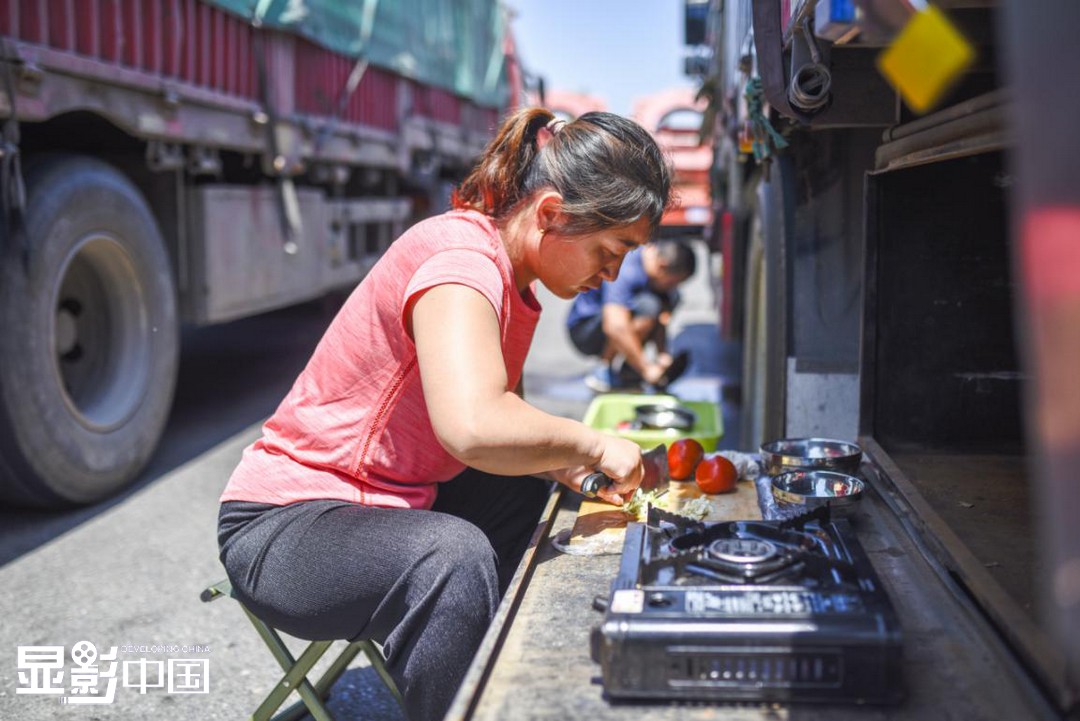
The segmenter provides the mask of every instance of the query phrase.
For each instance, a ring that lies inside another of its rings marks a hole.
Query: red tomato
[[[678,440],[672,443],[667,453],[670,477],[675,480],[686,480],[692,478],[698,464],[704,456],[704,449],[697,440],[690,438]]]
[[[738,473],[733,463],[726,458],[717,454],[705,457],[697,466],[695,473],[695,480],[699,488],[703,493],[710,494],[726,493],[735,491],[738,477]]]

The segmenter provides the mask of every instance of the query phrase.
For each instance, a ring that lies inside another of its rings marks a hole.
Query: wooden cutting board
[[[620,550],[627,525],[630,520],[619,508],[600,500],[584,499],[581,503],[569,540],[569,546],[596,548],[598,553],[611,553]],[[707,495],[713,510],[704,520],[709,521],[723,521],[757,519],[761,518],[755,485],[752,481],[740,480],[734,493]],[[680,482],[672,481],[670,485],[668,507],[677,510],[678,504],[703,495],[694,482]]]

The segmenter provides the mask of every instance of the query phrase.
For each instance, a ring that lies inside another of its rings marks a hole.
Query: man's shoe
[[[598,393],[610,392],[617,384],[617,380],[613,371],[609,366],[604,365],[595,368],[587,374],[584,379],[584,383],[592,390]]]

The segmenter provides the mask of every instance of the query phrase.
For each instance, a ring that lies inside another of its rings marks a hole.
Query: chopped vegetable
[[[707,498],[701,497],[685,501],[680,508],[673,508],[669,506],[670,496],[664,491],[643,491],[639,488],[635,490],[633,496],[623,504],[622,511],[628,516],[639,521],[646,521],[649,505],[653,506],[694,519],[701,520],[710,515],[713,509],[711,504]]]
[[[634,490],[634,493],[631,498],[624,503],[621,510],[627,515],[638,520],[644,520],[647,515],[648,506],[653,505],[663,508],[662,500],[663,498],[659,492],[655,491],[643,491],[639,488]]]
[[[680,514],[685,516],[702,520],[709,516],[713,510],[711,502],[706,497],[699,497],[686,501],[681,507]]]

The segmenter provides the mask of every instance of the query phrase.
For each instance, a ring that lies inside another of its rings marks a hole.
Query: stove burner
[[[767,541],[755,539],[724,538],[714,541],[708,548],[709,554],[720,561],[733,564],[755,564],[764,562],[776,556],[779,552],[777,546]]]
[[[729,583],[758,583],[774,581],[803,567],[800,561],[802,554],[793,549],[757,538],[722,538],[711,542],[708,546],[694,554],[694,558],[685,564],[686,571],[699,577]],[[693,583],[693,577],[683,580]]]

